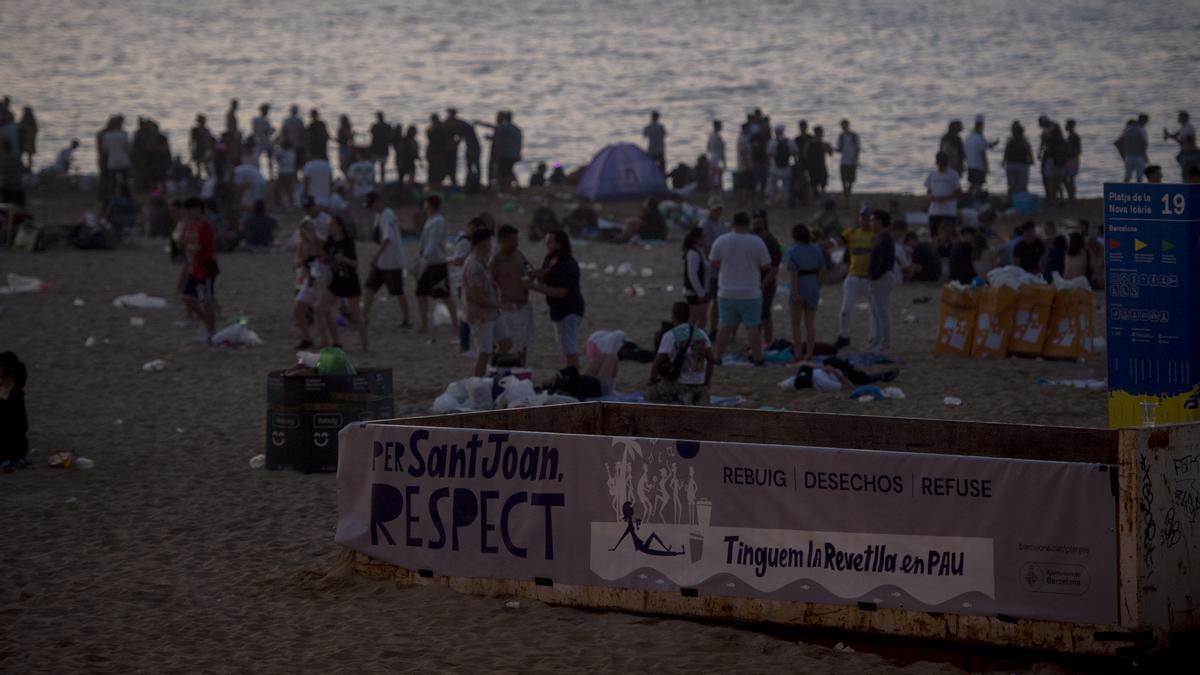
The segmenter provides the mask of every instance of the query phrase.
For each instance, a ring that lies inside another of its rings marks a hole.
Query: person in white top
[[[762,238],[750,232],[750,216],[744,212],[738,212],[733,218],[731,231],[722,235],[714,242],[709,255],[712,268],[718,276],[718,300],[719,328],[716,347],[716,361],[720,363],[738,325],[746,325],[752,361],[756,364],[762,364],[761,324],[762,320],[762,280],[771,267],[771,256]]]
[[[936,155],[936,170],[929,173],[924,183],[930,202],[928,209],[930,232],[931,237],[936,237],[940,227],[944,225],[954,226],[957,219],[957,200],[962,195],[960,174],[948,166],[949,159],[947,154],[939,151]]]
[[[264,103],[260,107],[260,115],[252,120],[252,133],[254,145],[253,151],[256,165],[261,159],[265,154],[267,161],[267,176],[271,176],[274,172],[272,146],[272,137],[274,130],[268,118],[270,106]]]
[[[723,175],[726,165],[726,152],[725,143],[721,135],[722,125],[721,120],[713,120],[713,130],[709,136],[706,151],[708,158],[710,170],[711,188],[719,192],[723,191]]]
[[[975,117],[973,130],[964,141],[965,162],[969,187],[968,195],[973,195],[979,193],[985,184],[988,171],[987,151],[996,147],[999,143],[999,139],[990,142],[985,139],[984,132],[985,117],[981,114]]]
[[[242,163],[234,169],[233,178],[234,187],[237,192],[238,201],[245,211],[249,212],[256,201],[265,200],[267,188],[267,182],[261,173],[256,156],[252,150],[243,155]]]
[[[370,213],[364,205],[366,195],[375,191],[375,167],[373,162],[368,159],[366,154],[363,150],[356,148],[351,151],[355,161],[346,168],[346,174],[349,184],[349,189],[352,218],[354,222],[354,226],[360,234],[370,225]]]
[[[836,149],[840,156],[839,166],[845,204],[849,206],[853,185],[856,181],[857,171],[861,146],[858,134],[850,129],[850,122],[846,119],[842,119],[840,123],[842,130],[837,140]]]
[[[384,206],[378,193],[372,192],[366,195],[365,200],[368,209],[376,215],[375,228],[379,241],[379,247],[369,264],[369,272],[365,282],[362,309],[363,320],[368,322],[370,310],[379,289],[386,285],[389,294],[399,302],[402,320],[401,328],[411,328],[408,303],[404,291],[404,270],[405,260],[398,220],[392,210]]]
[[[1195,145],[1197,141],[1196,130],[1190,121],[1190,117],[1187,111],[1182,110],[1178,112],[1177,120],[1180,126],[1176,132],[1170,132],[1164,128],[1163,133],[1163,140],[1173,140],[1179,144],[1182,149],[1187,147],[1190,139],[1191,144]]]
[[[329,205],[332,188],[332,168],[327,160],[320,158],[314,158],[305,163],[302,170],[304,175],[304,194],[313,198],[319,206],[325,207]]]
[[[130,139],[123,127],[124,117],[119,115],[114,117],[108,129],[101,137],[101,148],[106,158],[106,169],[113,173],[114,185],[119,186],[128,178],[131,167],[131,162],[129,154],[130,146]]]
[[[417,290],[419,318],[418,330],[422,333],[428,332],[429,328],[430,299],[444,301],[452,319],[458,316],[450,286],[449,272],[445,247],[447,236],[447,223],[440,213],[441,199],[436,195],[429,195],[423,203],[426,219],[420,235]],[[459,330],[455,325],[455,333]]]

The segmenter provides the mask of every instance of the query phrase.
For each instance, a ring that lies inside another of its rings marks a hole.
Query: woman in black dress
[[[340,216],[334,215],[329,230],[329,236],[324,245],[324,250],[328,258],[328,263],[333,272],[332,279],[329,288],[333,301],[345,300],[350,320],[358,327],[363,353],[368,352],[368,338],[366,326],[363,320],[360,305],[361,288],[357,268],[356,246],[353,238],[348,235],[346,223]],[[335,332],[334,341],[339,342]]]

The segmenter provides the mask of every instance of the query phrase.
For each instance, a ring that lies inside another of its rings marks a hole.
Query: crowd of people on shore
[[[498,112],[494,124],[464,121],[453,108],[429,118],[424,155],[428,178],[419,210],[406,227],[389,205],[387,167],[394,158],[396,183],[411,192],[422,160],[415,125],[391,124],[380,111],[362,143],[344,114],[332,135],[316,109],[304,121],[295,105],[277,130],[264,103],[243,134],[235,98],[225,113],[224,131],[214,134],[201,114],[189,136],[189,163],[173,158],[165,135],[153,120],[140,117],[132,139],[118,114],[96,135],[100,193],[110,216],[130,211],[133,190],[152,195],[145,224],[147,234],[168,234],[181,265],[176,284],[191,315],[201,322],[211,340],[219,311],[216,301],[217,253],[241,244],[260,249],[279,242],[277,221],[267,209],[300,205],[304,215],[294,235],[296,293],[291,309],[301,348],[340,344],[339,321],[357,330],[361,349],[368,351],[371,308],[383,290],[398,303],[402,330],[414,327],[405,291],[406,274],[415,280],[416,331],[431,334],[436,304],[443,303],[462,351],[475,351],[474,375],[483,375],[494,362],[523,367],[535,326],[530,293],[544,296],[566,369],[611,385],[617,369],[616,349],[600,334],[579,338],[585,305],[578,263],[571,254],[573,236],[616,242],[666,240],[669,227],[658,197],[648,197],[640,214],[615,228],[604,224],[586,197],[560,218],[550,191],[528,221],[526,236],[546,247],[540,267],[532,265],[520,250],[521,231],[485,212],[471,218],[452,241],[437,188],[515,190],[523,135],[509,111]],[[649,384],[662,396],[704,401],[713,368],[731,357],[762,365],[766,347],[786,345],[793,363],[807,364],[851,346],[853,309],[864,301],[870,309],[868,335],[861,351],[885,364],[892,349],[890,295],[897,285],[913,281],[975,282],[997,266],[1012,264],[1039,276],[1085,277],[1095,288],[1103,283],[1103,238],[1084,220],[1059,230],[1053,221],[1023,223],[997,248],[994,200],[988,196],[989,153],[1001,144],[985,135],[985,119],[980,114],[964,140],[962,123],[952,120],[935,153],[935,167],[926,178],[927,213],[915,223],[893,203],[886,210],[862,205],[856,225],[842,229],[828,184],[827,158],[838,155],[843,203],[850,204],[863,145],[847,119],[833,144],[821,128],[800,120],[795,138],[756,109],[738,131],[731,197],[742,209],[724,219],[726,152],[719,119],[694,167],[678,166],[667,175],[710,195],[707,213],[682,234],[683,302],[672,308],[672,325],[656,338],[656,358]],[[1027,191],[1031,166],[1039,163],[1047,201],[1074,200],[1081,145],[1074,119],[1060,125],[1044,116],[1036,154],[1018,120],[1004,145],[1002,162],[1010,198]],[[1115,144],[1125,159],[1126,180],[1161,180],[1162,170],[1147,159],[1146,115],[1129,124]],[[837,337],[822,342],[814,332],[822,283],[843,283]],[[770,230],[767,208],[816,206],[810,222],[790,225],[791,246],[781,246]],[[1179,129],[1162,133],[1181,147],[1178,158],[1185,180],[1196,180],[1195,133],[1186,112],[1179,112]],[[0,114],[0,140],[12,148],[9,129],[17,126],[20,153],[30,169],[37,127],[29,108],[18,124]],[[657,111],[643,130],[647,153],[664,172],[666,130]],[[786,292],[791,342],[778,338],[773,307],[780,288]],[[360,279],[356,241],[371,237],[379,244]],[[530,182],[537,187],[569,181],[559,166],[550,177],[542,164]],[[477,125],[490,130],[486,187]],[[406,261],[402,237],[419,237],[416,261]],[[458,161],[460,145],[466,161],[461,186]],[[733,347],[744,327],[745,352]],[[75,142],[63,152],[67,169]]]

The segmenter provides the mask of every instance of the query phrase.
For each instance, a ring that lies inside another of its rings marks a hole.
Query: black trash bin
[[[392,370],[387,368],[361,370],[355,375],[320,376],[314,375],[286,375],[284,371],[269,372],[267,384],[266,468],[271,470],[292,469],[307,473],[329,471],[336,471],[338,459],[338,431],[351,422],[394,418]]]

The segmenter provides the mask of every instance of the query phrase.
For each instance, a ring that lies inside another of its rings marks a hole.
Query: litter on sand
[[[21,293],[36,292],[47,290],[49,288],[49,284],[36,277],[29,277],[16,274],[10,272],[7,276],[7,286],[0,286],[0,295],[12,295]]]
[[[118,308],[129,307],[145,309],[161,309],[167,307],[167,302],[165,299],[149,295],[141,292],[134,294],[121,295],[114,299],[113,306]]]

